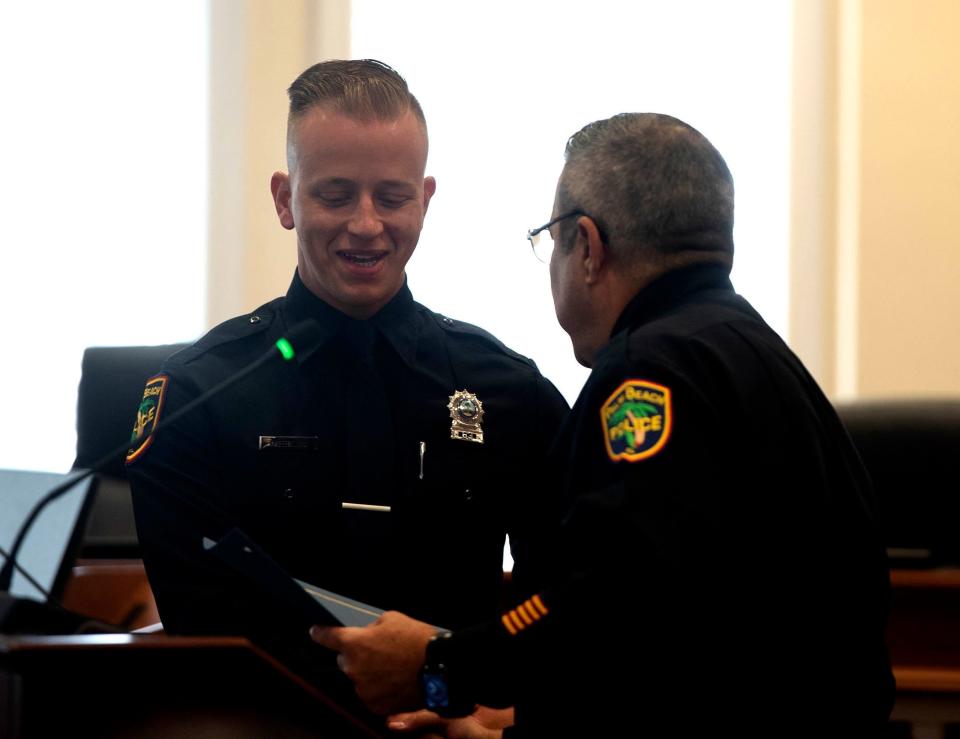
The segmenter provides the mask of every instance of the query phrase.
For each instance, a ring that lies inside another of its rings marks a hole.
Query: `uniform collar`
[[[673,308],[688,301],[694,294],[709,290],[720,290],[733,292],[733,287],[729,277],[729,268],[724,265],[696,265],[671,271],[661,276],[639,291],[627,305],[615,323],[611,337],[629,327],[644,324]]]
[[[330,305],[312,293],[303,283],[296,271],[286,296],[286,305],[291,324],[313,318],[315,322],[311,329],[311,345],[318,349],[341,332],[345,335],[368,332],[372,329],[382,336],[407,363],[412,363],[415,357],[419,332],[416,305],[405,280],[400,290],[378,313],[368,320],[353,319]],[[307,353],[312,354],[315,348]]]

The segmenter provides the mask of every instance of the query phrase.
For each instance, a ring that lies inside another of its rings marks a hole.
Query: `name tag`
[[[319,437],[313,436],[271,436],[261,435],[259,438],[258,450],[262,450],[271,448],[280,449],[305,450],[316,450],[320,448],[320,442]]]

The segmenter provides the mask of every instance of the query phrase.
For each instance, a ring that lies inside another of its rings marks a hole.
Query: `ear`
[[[607,246],[600,234],[599,228],[590,216],[580,216],[577,221],[577,248],[583,264],[585,282],[589,285],[597,284],[608,262]]]
[[[431,199],[436,190],[436,181],[434,177],[431,176],[424,178],[424,199],[423,201],[424,213],[426,213]]]
[[[295,227],[293,213],[291,207],[291,200],[292,194],[289,175],[278,171],[271,176],[271,191],[279,219],[282,226],[286,229],[290,230]]]

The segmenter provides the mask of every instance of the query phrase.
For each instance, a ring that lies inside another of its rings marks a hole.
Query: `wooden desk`
[[[346,712],[323,693],[309,685],[245,639],[112,635],[17,637],[0,636],[0,739],[60,736],[146,737],[151,736],[229,737],[375,737],[383,735]]]
[[[66,583],[63,598],[63,606],[73,612],[85,615],[98,621],[124,627],[131,631],[160,621],[155,601],[142,560],[104,559],[100,560],[79,560],[73,568],[70,579]]]
[[[891,573],[892,598],[887,640],[898,688],[893,719],[913,724],[913,739],[941,738],[945,724],[960,723],[960,567],[928,570],[893,569]],[[65,597],[66,607],[104,621],[116,623],[135,614],[130,625],[134,628],[157,620],[156,608],[140,561],[88,561],[78,563]],[[274,669],[285,670],[243,640],[205,640],[202,645],[205,650],[229,650],[229,645],[242,644],[274,665]],[[181,649],[199,646],[197,640],[167,640],[167,649]],[[210,659],[229,659],[224,651],[207,652]]]
[[[939,568],[930,570],[895,569],[891,571],[892,601],[887,633],[887,642],[897,684],[897,695],[892,720],[911,723],[913,739],[941,739],[948,724],[960,724],[960,568]]]

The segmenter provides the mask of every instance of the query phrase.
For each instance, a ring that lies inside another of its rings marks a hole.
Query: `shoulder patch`
[[[609,397],[600,409],[606,452],[613,462],[622,460],[634,462],[648,458],[660,452],[668,441],[672,427],[671,391],[665,386],[641,379],[631,379],[622,383]]]
[[[148,379],[141,401],[138,407],[135,423],[131,437],[131,445],[126,456],[126,464],[130,464],[144,453],[152,442],[153,434],[160,417],[168,381],[168,376],[161,374]]]

